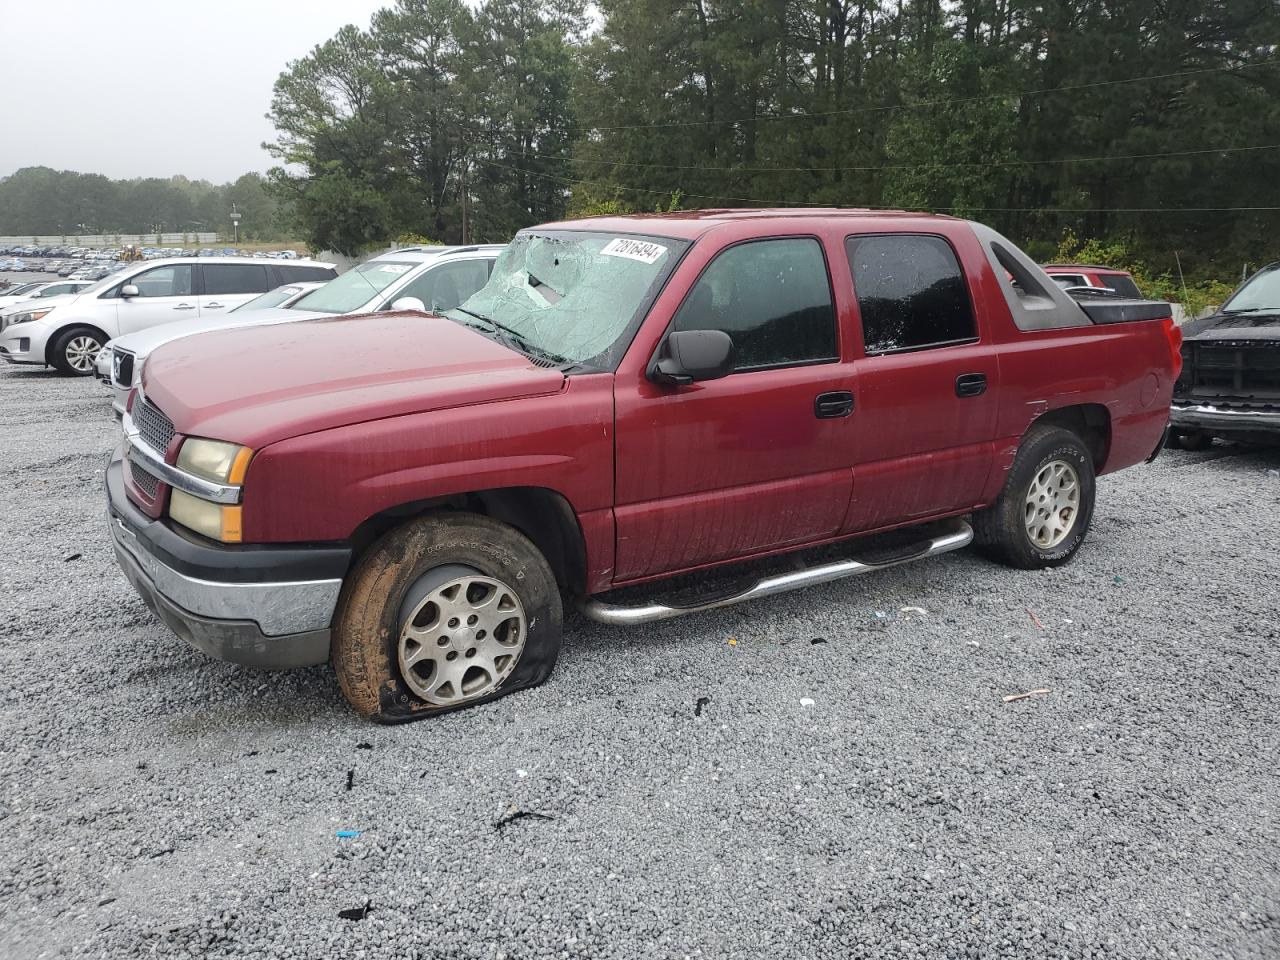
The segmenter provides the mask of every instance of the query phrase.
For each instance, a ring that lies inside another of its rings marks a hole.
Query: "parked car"
[[[138,382],[147,356],[156,348],[181,337],[231,327],[296,321],[335,314],[400,309],[453,308],[485,284],[502,245],[467,247],[436,247],[408,252],[398,251],[378,257],[292,300],[288,306],[258,310],[247,314],[239,310],[220,316],[196,318],[123,336],[109,345],[110,358],[102,357],[96,365],[100,378],[107,370],[113,394],[112,403],[116,416],[123,416],[129,391]],[[298,260],[275,266],[285,272],[297,269]]]
[[[543,682],[558,658],[565,602],[608,624],[644,623],[960,549],[975,537],[990,554],[1017,568],[1051,568],[1071,560],[1087,533],[1094,504],[1094,476],[1138,464],[1159,452],[1181,354],[1168,303],[1075,302],[1008,241],[979,224],[922,215],[753,210],[578,220],[523,230],[501,255],[486,286],[441,316],[393,312],[213,332],[169,342],[151,354],[124,421],[125,439],[106,472],[110,533],[124,574],[175,633],[211,655],[260,666],[289,667],[332,661],[342,691],[358,712],[389,723],[442,713]],[[762,574],[749,586],[668,600],[661,583],[677,574],[858,537],[843,556]],[[609,593],[645,584],[647,598]]]
[[[194,316],[217,316],[283,282],[294,280],[321,280],[337,276],[333,265],[316,262],[257,264],[231,258],[206,258],[194,263],[176,259],[118,264],[112,273],[80,291],[72,300],[37,308],[11,317],[0,337],[0,358],[10,363],[50,365],[65,375],[91,375],[94,371],[94,361],[104,345],[114,337]]]
[[[1129,298],[1141,298],[1142,294],[1132,275],[1127,271],[1092,265],[1050,264],[1043,267],[1044,271],[1057,283],[1065,288],[1087,288],[1095,290],[1108,290]]]
[[[1215,437],[1266,443],[1280,442],[1280,263],[1271,263],[1246,280],[1214,314],[1184,325],[1183,369],[1175,387],[1171,417],[1173,442],[1189,450],[1208,448]]]
[[[231,310],[226,316],[273,309],[281,310],[286,309],[300,297],[324,284],[312,282],[285,284],[252,299]],[[126,345],[122,347],[120,358],[113,361],[113,351],[116,341],[111,341],[101,350],[95,363],[95,375],[108,387],[112,386],[112,368],[119,370],[125,354],[129,354],[129,366],[133,366],[134,352]],[[194,323],[198,324],[202,322],[198,317],[193,320],[181,321],[129,335],[119,339],[132,342],[134,338],[152,335],[158,329],[167,333]],[[122,387],[121,403],[113,405],[118,415],[123,413],[123,398],[132,382],[130,378],[126,378]],[[211,325],[200,330],[216,329],[217,318],[206,321]],[[175,337],[171,335],[159,342],[166,342]]]
[[[0,292],[0,310],[13,303],[21,302],[30,298],[31,293],[45,285],[45,281],[25,281],[11,285]]]

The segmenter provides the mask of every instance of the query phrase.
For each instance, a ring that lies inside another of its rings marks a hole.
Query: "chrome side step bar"
[[[960,549],[973,541],[973,530],[967,522],[960,521],[953,531],[934,536],[920,552],[882,563],[874,563],[851,559],[821,565],[769,577],[736,594],[688,606],[676,606],[657,603],[633,606],[612,605],[590,597],[581,607],[581,612],[590,619],[610,625],[634,625],[654,622],[688,614],[708,611],[793,590],[888,568]]]

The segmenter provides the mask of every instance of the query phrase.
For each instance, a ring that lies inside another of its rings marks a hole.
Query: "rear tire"
[[[1194,452],[1209,449],[1213,444],[1213,436],[1202,431],[1179,431],[1177,435],[1178,445],[1181,449]]]
[[[1074,432],[1048,424],[1033,426],[1025,436],[1011,466],[1002,492],[993,507],[974,515],[975,543],[990,557],[1009,566],[1026,570],[1059,566],[1070,561],[1085,538],[1092,518],[1095,494],[1095,478],[1092,457],[1086,444]]]
[[[94,374],[96,358],[107,340],[100,332],[87,327],[73,327],[59,335],[54,342],[50,354],[50,361],[56,370],[66,376],[89,376]]]
[[[366,552],[347,581],[335,615],[331,658],[343,695],[358,713],[383,723],[403,722],[479,704],[543,682],[551,673],[559,652],[563,614],[557,582],[545,558],[523,534],[490,518],[472,513],[428,515],[387,533]]]

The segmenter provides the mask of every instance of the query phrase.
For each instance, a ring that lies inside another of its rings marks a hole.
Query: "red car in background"
[[[1100,266],[1072,264],[1049,264],[1041,268],[1057,283],[1066,289],[1087,288],[1111,290],[1122,296],[1138,299],[1143,296],[1131,274],[1127,271]]]

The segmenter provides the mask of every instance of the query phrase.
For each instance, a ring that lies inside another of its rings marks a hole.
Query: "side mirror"
[[[426,307],[421,299],[414,297],[402,297],[391,303],[391,309],[397,311],[419,311],[426,312]]]
[[[649,376],[654,382],[671,386],[687,385],[694,382],[720,379],[731,373],[735,367],[736,352],[731,336],[719,330],[674,331],[666,339],[660,348],[657,359],[650,369]]]
[[[139,296],[140,292],[137,286],[133,284],[126,284],[121,287],[119,294],[122,298],[130,298]]]

